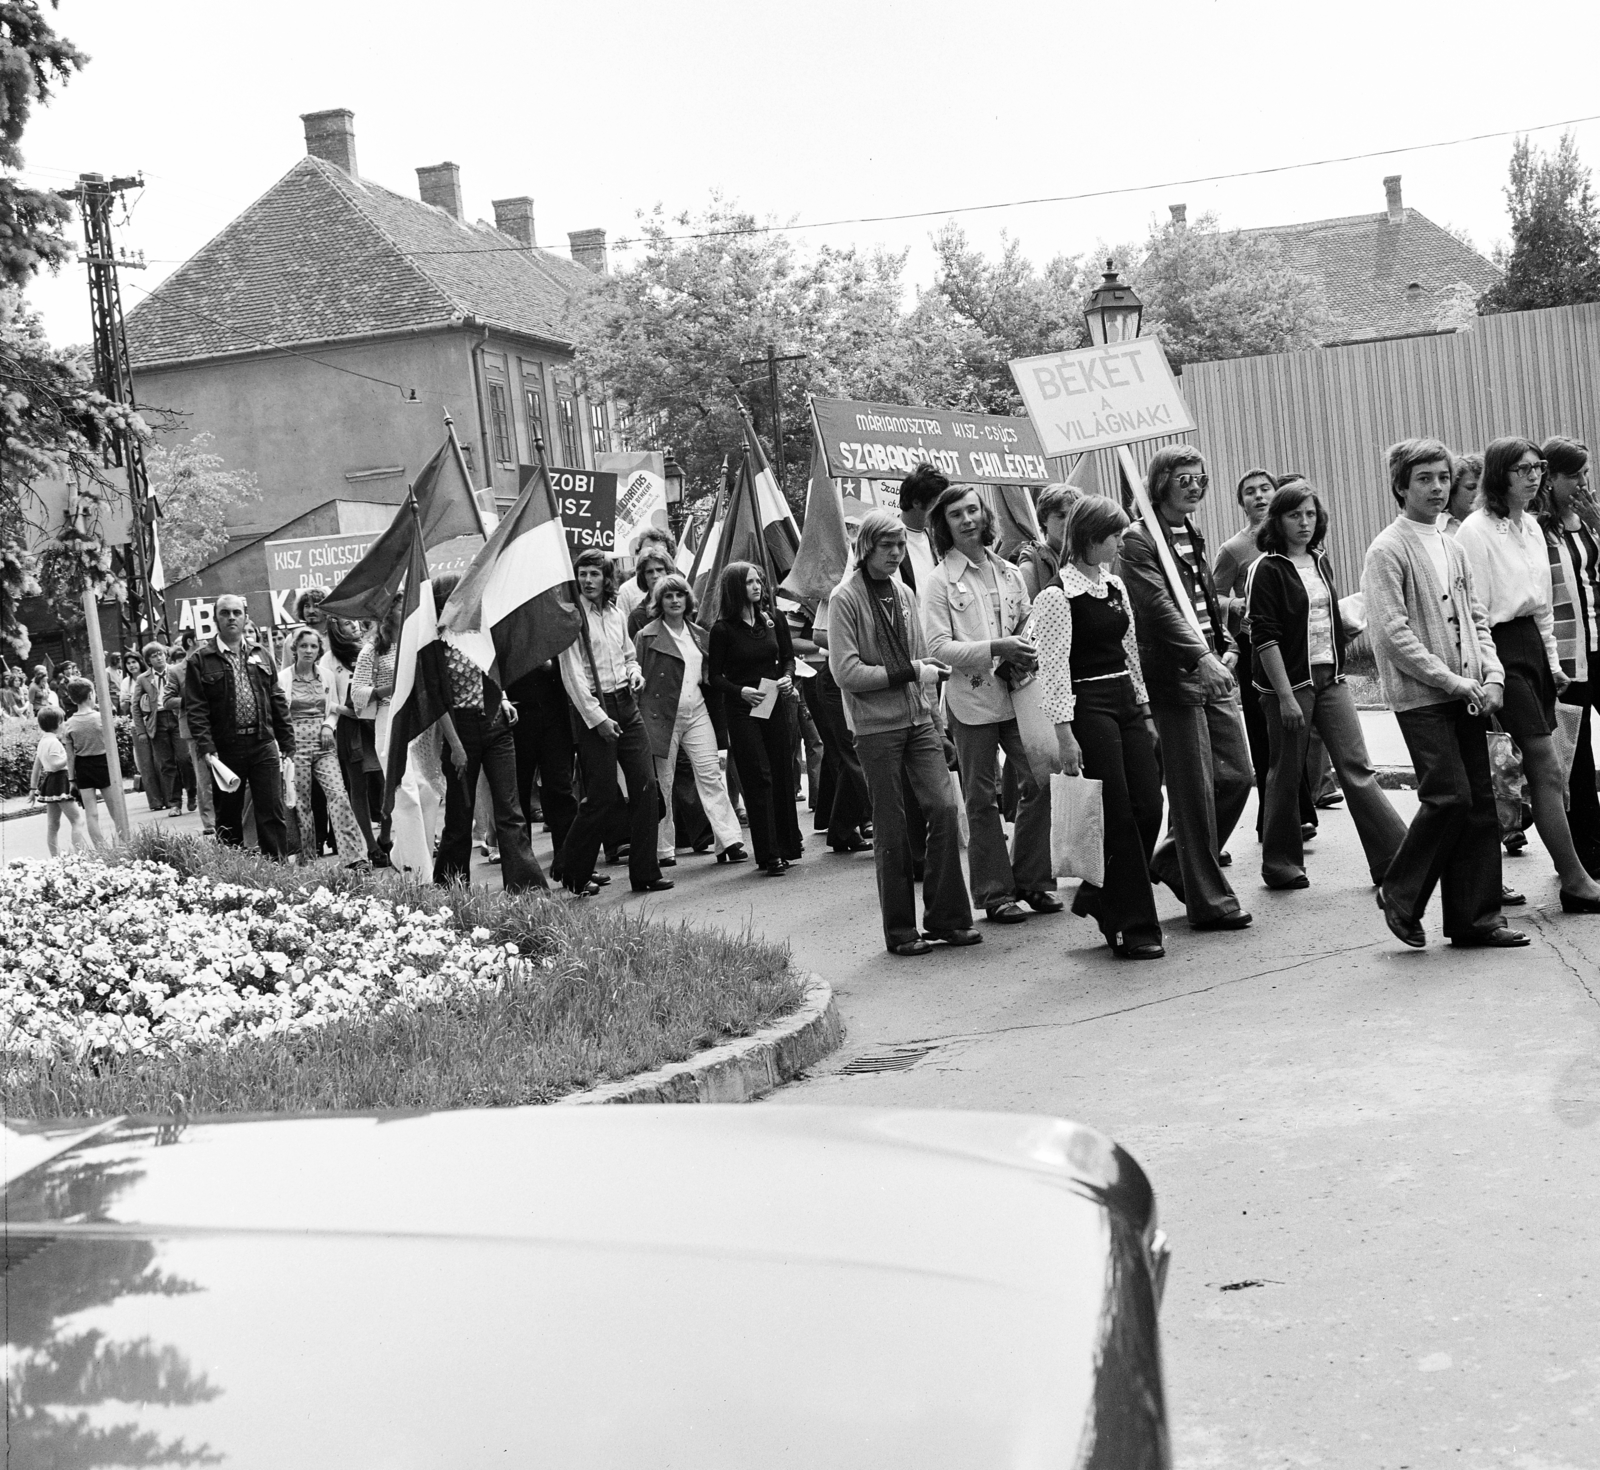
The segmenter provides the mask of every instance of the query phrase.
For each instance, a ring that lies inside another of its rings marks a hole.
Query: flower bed
[[[344,1018],[447,1001],[467,989],[494,989],[527,960],[510,944],[491,943],[488,928],[460,934],[447,907],[431,913],[362,894],[334,894],[322,886],[298,895],[198,878],[181,879],[176,869],[150,861],[108,866],[93,857],[74,857],[60,861],[15,864],[0,892],[0,1044],[7,1052],[34,1055],[146,1052],[234,1044],[244,1039],[288,1035]]]
[[[490,1106],[547,1102],[572,1090],[646,1071],[770,1024],[799,1005],[804,987],[784,947],[713,929],[659,923],[638,908],[476,888],[441,889],[384,872],[362,875],[329,860],[297,869],[150,824],[103,863],[93,856],[0,868],[0,1111],[34,1119],[169,1111],[176,1094],[195,1112]]]

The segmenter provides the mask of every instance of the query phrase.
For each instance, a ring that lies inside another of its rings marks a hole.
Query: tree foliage
[[[734,395],[741,394],[769,432],[771,419],[764,359],[769,342],[783,355],[803,353],[803,360],[780,365],[780,392],[790,496],[796,496],[807,475],[810,428],[805,406],[807,394],[938,402],[951,390],[941,340],[913,336],[901,308],[903,255],[823,247],[807,258],[786,236],[715,195],[704,212],[667,217],[660,208],[640,218],[645,253],[632,268],[597,278],[574,306],[581,365],[588,378],[605,383],[640,421],[651,423],[653,442],[672,447],[688,476],[691,496],[714,490],[722,457],[741,442]]]
[[[71,479],[104,486],[103,451],[118,431],[144,436],[143,421],[98,393],[71,357],[48,346],[37,316],[27,308],[20,293],[41,268],[58,269],[72,251],[61,229],[72,213],[69,204],[55,195],[27,187],[14,176],[23,163],[21,140],[34,107],[45,103],[88,59],[54,30],[36,0],[0,0],[0,641],[25,658],[29,640],[15,618],[18,600],[34,589],[34,563],[26,548],[41,532],[56,534],[61,528],[40,524],[41,500],[34,487],[43,479]],[[101,586],[114,577],[105,547],[68,538],[60,543],[77,558],[81,574]]]
[[[1553,154],[1547,154],[1522,136],[1514,144],[1505,194],[1511,219],[1511,247],[1496,247],[1494,260],[1504,273],[1503,279],[1484,294],[1479,303],[1484,314],[1545,308],[1600,300],[1600,214],[1591,191],[1591,171],[1581,160],[1571,133],[1563,135]]]
[[[213,436],[203,432],[170,448],[158,445],[147,449],[145,458],[151,494],[161,510],[158,526],[164,575],[169,585],[200,570],[224,549],[229,538],[227,513],[261,498],[255,472],[226,469],[223,457],[208,450]]]
[[[1145,304],[1144,330],[1159,337],[1174,365],[1313,348],[1327,334],[1330,318],[1321,282],[1287,265],[1278,246],[1269,238],[1220,229],[1215,215],[1206,213],[1187,225],[1171,221],[1153,227],[1136,262],[1123,276],[1134,285]]]

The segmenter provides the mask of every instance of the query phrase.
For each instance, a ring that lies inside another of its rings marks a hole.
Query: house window
[[[539,446],[543,446],[547,454],[550,448],[544,394],[537,387],[525,386],[524,393],[529,439],[529,463],[538,464]]]
[[[610,440],[605,418],[603,402],[591,402],[589,408],[591,440],[593,452],[597,455],[608,453],[610,449]]]
[[[505,384],[490,382],[488,386],[492,440],[496,461],[503,465],[513,464],[509,404]]]
[[[563,466],[580,469],[583,465],[575,399],[561,394],[558,398],[558,414]]]

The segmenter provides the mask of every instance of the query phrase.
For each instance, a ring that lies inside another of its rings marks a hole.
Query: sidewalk
[[[1410,755],[1393,713],[1386,709],[1361,709],[1359,713],[1369,757],[1378,774],[1380,784],[1389,789],[1414,788],[1416,783]]]

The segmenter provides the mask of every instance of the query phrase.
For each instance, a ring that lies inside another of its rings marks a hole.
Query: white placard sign
[[[1159,341],[1153,337],[1019,360],[1008,364],[1048,456],[1066,456],[1187,432],[1195,427]]]
[[[608,453],[597,456],[596,468],[618,475],[617,500],[615,518],[615,552],[621,556],[628,556],[634,538],[648,525],[665,531],[669,525],[664,474],[664,455],[657,451]]]

